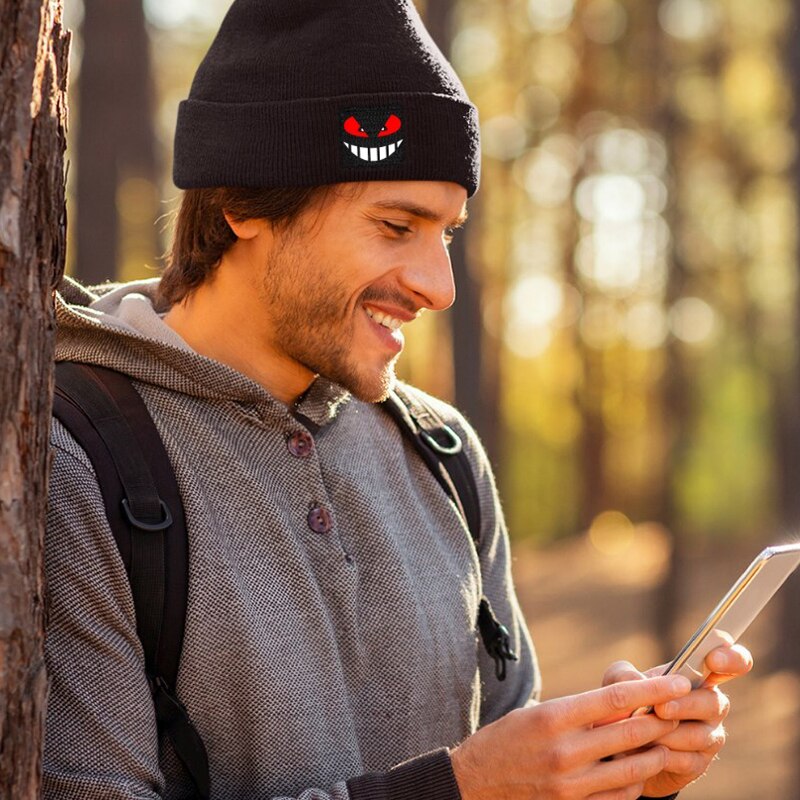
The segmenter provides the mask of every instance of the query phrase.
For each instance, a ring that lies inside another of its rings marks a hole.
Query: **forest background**
[[[492,457],[516,552],[516,581],[545,672],[545,697],[592,688],[611,659],[627,658],[645,666],[664,661],[763,545],[796,537],[800,518],[800,280],[800,161],[800,10],[793,0],[432,0],[417,3],[434,38],[451,59],[481,113],[484,162],[481,191],[470,203],[470,221],[451,246],[459,296],[451,312],[426,316],[409,333],[401,377],[457,403],[477,427]],[[177,106],[229,3],[225,0],[65,0],[66,24],[76,32],[71,59],[67,271],[87,282],[155,276],[169,242],[169,216],[179,196],[171,181],[171,145]],[[759,661],[754,675],[732,686],[731,742],[711,776],[685,793],[687,798],[800,798],[800,681],[800,579],[793,579],[748,636]]]

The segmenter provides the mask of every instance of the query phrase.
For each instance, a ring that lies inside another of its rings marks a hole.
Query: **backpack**
[[[103,367],[73,362],[57,363],[53,414],[85,451],[94,467],[109,523],[129,578],[136,615],[137,633],[144,651],[146,672],[151,691],[159,736],[166,735],[194,783],[199,800],[208,800],[210,783],[207,754],[203,743],[175,691],[184,631],[188,584],[188,538],[183,506],[172,466],[151,416],[128,376]],[[382,403],[464,518],[476,547],[480,544],[480,510],[477,487],[459,436],[416,396],[400,386]],[[510,645],[509,631],[498,622],[486,597],[481,597],[477,624],[484,646],[494,660],[497,680],[505,680],[507,660],[518,660]]]

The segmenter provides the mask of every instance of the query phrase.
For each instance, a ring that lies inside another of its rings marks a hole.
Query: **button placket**
[[[306,518],[307,526],[313,532],[327,539],[330,545],[336,540],[330,537],[334,527],[334,520],[332,511],[318,500],[311,503]],[[288,453],[295,458],[306,460],[316,453],[316,445],[312,434],[305,429],[286,434],[286,445]],[[353,561],[345,561],[350,565]]]

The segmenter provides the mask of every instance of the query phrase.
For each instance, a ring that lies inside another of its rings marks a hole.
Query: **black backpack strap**
[[[417,395],[404,386],[397,385],[384,402],[384,407],[399,425],[401,431],[416,449],[446,493],[453,501],[467,525],[476,548],[480,548],[481,530],[481,516],[478,490],[468,456],[464,451],[461,437],[448,425]],[[509,631],[497,619],[487,598],[482,595],[479,607],[478,628],[486,650],[493,659],[498,680],[505,680],[507,660],[516,661],[518,657],[511,647]]]
[[[53,413],[85,451],[95,470],[109,522],[129,577],[136,614],[137,630],[145,656],[145,665],[154,703],[159,733],[169,736],[176,753],[185,766],[203,800],[209,796],[208,760],[204,745],[174,692],[183,640],[188,588],[188,540],[183,506],[172,466],[148,409],[126,375],[105,368],[69,362],[56,364],[56,388]]]
[[[385,408],[398,424],[403,434],[415,448],[445,492],[456,505],[467,525],[476,548],[480,546],[481,521],[478,494],[471,468],[459,436],[426,406],[424,406],[405,389],[397,386],[384,403]]]

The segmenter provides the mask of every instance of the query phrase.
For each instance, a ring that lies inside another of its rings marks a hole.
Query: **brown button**
[[[287,447],[291,455],[298,458],[307,458],[312,453],[314,445],[311,435],[306,432],[297,432],[288,437],[287,442]]]
[[[308,524],[311,530],[320,534],[326,534],[331,530],[333,523],[332,515],[327,509],[320,507],[315,507],[310,510],[307,517]]]

